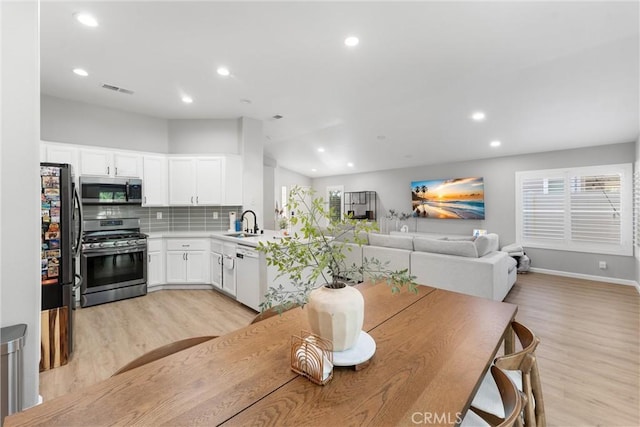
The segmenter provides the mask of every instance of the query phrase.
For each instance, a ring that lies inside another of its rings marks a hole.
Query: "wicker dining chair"
[[[493,364],[490,369],[490,372],[500,397],[501,406],[505,417],[500,417],[496,415],[477,408],[472,405],[459,426],[463,427],[476,427],[488,425],[494,427],[501,427],[522,426],[521,415],[524,397],[513,382],[505,372]]]
[[[281,305],[272,307],[260,313],[254,317],[250,324],[253,324],[272,317],[290,310],[301,306],[297,304],[288,304],[286,305]]]
[[[546,427],[546,418],[539,371],[535,351],[540,341],[530,329],[523,325],[514,321],[511,326],[523,350],[495,358],[494,365],[506,371],[521,392],[525,395],[526,399],[523,409],[525,427]],[[494,388],[489,383],[487,375],[473,401],[473,405],[487,412],[499,415],[499,400]]]

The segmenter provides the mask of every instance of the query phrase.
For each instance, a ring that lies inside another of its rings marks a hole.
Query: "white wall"
[[[4,1],[0,3],[1,61],[2,65],[1,84],[2,119],[0,158],[0,235],[0,327],[23,323],[27,324],[26,344],[23,351],[24,363],[23,407],[29,407],[37,403],[39,383],[38,379],[40,350],[40,324],[41,292],[39,270],[40,259],[39,140],[39,67],[38,2],[34,0],[25,0],[18,2]]]
[[[41,98],[41,140],[88,145],[165,153],[169,152],[167,120],[65,99],[55,97],[43,94]]]
[[[515,172],[517,171],[603,164],[630,163],[635,157],[635,142],[586,148],[444,164],[432,164],[419,167],[382,171],[371,173],[314,179],[313,187],[324,196],[327,186],[344,184],[344,191],[374,190],[378,196],[377,217],[385,215],[389,209],[411,213],[410,182],[418,180],[465,177],[484,177],[486,220],[443,220],[424,218],[418,218],[418,231],[427,232],[470,234],[474,228],[481,228],[500,234],[501,245],[515,242]],[[634,280],[637,276],[634,257],[629,257],[534,249],[527,249],[527,253],[531,258],[533,267],[629,280]],[[607,260],[608,270],[602,270],[598,268],[598,260]]]
[[[240,119],[194,119],[182,120],[173,119],[168,121],[168,131],[169,153],[192,154],[217,153],[232,154],[239,154],[240,146],[240,138],[242,127],[242,123]]]
[[[240,140],[241,152],[243,159],[243,210],[252,210],[256,215],[259,228],[264,230],[263,187],[263,181],[264,177],[263,168],[263,158],[264,144],[263,125],[261,121],[244,117],[241,120],[241,135]]]

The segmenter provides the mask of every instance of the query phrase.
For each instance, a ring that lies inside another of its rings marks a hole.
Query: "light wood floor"
[[[633,287],[532,273],[518,276],[518,281],[505,300],[519,305],[518,320],[530,327],[542,339],[537,351],[549,426],[640,426],[640,340],[640,297]],[[130,360],[154,348],[188,336],[205,335],[220,335],[249,323],[256,313],[213,291],[158,291],[144,297],[76,310],[76,350],[69,364],[40,374],[40,391],[45,400],[82,388],[106,378]]]

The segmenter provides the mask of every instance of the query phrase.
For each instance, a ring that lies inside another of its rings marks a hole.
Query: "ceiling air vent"
[[[277,114],[273,116],[273,119],[278,120],[283,118],[283,116],[278,114]]]
[[[130,95],[134,94],[134,91],[108,84],[102,84],[102,88],[103,88],[114,91],[124,93]]]

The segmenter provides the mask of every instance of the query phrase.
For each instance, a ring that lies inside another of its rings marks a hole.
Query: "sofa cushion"
[[[478,254],[475,243],[471,241],[447,241],[416,237],[413,242],[414,244],[414,250],[424,252],[436,253],[466,257],[477,258]]]
[[[355,238],[356,234],[355,234],[354,230],[349,230],[342,232],[338,233],[334,238],[336,241],[343,242],[356,243]],[[360,232],[357,237],[363,242],[361,243],[365,245],[369,244],[368,239],[368,233]]]
[[[499,250],[499,239],[498,235],[494,233],[491,233],[486,235],[478,236],[475,241],[476,246],[479,258],[491,252]]]
[[[369,244],[372,246],[378,246],[401,249],[413,250],[413,236],[404,236],[390,235],[374,233],[369,233]]]
[[[457,241],[473,241],[477,238],[474,236],[446,236],[441,238],[438,240]]]

